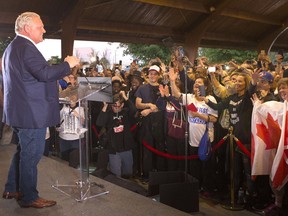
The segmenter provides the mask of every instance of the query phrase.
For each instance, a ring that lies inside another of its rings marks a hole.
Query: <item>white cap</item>
[[[157,65],[154,65],[150,66],[150,67],[148,72],[153,71],[155,71],[160,74],[160,69]]]

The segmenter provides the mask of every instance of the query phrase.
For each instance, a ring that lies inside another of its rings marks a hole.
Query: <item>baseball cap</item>
[[[157,66],[157,65],[154,65],[150,66],[150,67],[148,71],[148,72],[152,71],[156,71],[159,75],[160,73],[160,67]]]
[[[272,83],[274,79],[273,75],[270,73],[266,71],[262,71],[260,74],[260,80],[265,80],[269,82],[270,83]]]

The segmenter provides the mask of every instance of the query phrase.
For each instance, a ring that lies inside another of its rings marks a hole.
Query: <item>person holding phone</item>
[[[207,127],[208,126],[209,136],[212,143],[214,139],[214,124],[217,120],[218,112],[210,107],[200,98],[204,97],[216,103],[216,99],[210,94],[210,86],[208,80],[202,76],[196,77],[195,82],[193,88],[194,93],[182,94],[177,87],[176,82],[177,74],[172,67],[169,71],[169,76],[170,80],[172,93],[175,98],[179,98],[183,105],[189,105],[193,103],[197,109],[188,111],[189,133],[189,155],[197,155],[200,141]],[[206,167],[209,163],[205,162],[205,167],[202,172],[202,167],[204,165],[199,159],[190,160],[190,174],[194,177],[198,179],[200,187],[207,187],[208,188],[214,183],[206,181],[212,179],[210,173],[207,172],[213,171],[208,166]],[[211,177],[207,178],[203,177],[207,175]]]
[[[251,99],[251,94],[249,91],[251,77],[243,73],[239,73],[236,79],[235,87],[236,93],[224,99],[220,102],[216,104],[211,100],[206,97],[202,97],[203,101],[210,107],[218,111],[228,109],[230,117],[230,125],[233,129],[233,134],[245,147],[249,152],[251,149],[251,121],[253,105]],[[245,204],[247,209],[251,209],[254,201],[255,201],[254,192],[255,194],[255,187],[254,183],[251,178],[251,162],[250,158],[243,153],[235,143],[234,166],[233,168],[234,172],[234,194],[237,199],[237,191],[243,186],[241,180],[242,179],[246,180],[245,184],[247,189],[246,192],[246,198],[247,202]]]
[[[275,71],[275,67],[272,63],[271,59],[270,58],[266,53],[265,50],[261,50],[259,54],[258,53],[257,64],[257,68],[263,70],[271,72],[269,71]]]

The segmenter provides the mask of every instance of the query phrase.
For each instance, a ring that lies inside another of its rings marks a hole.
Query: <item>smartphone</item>
[[[208,71],[209,73],[212,72],[216,72],[216,67],[208,67]]]
[[[182,58],[185,56],[184,48],[181,46],[178,47],[179,57]]]
[[[206,96],[206,92],[205,87],[206,86],[202,85],[197,88],[199,88],[200,96]]]
[[[198,60],[196,60],[198,59],[194,60],[194,65],[195,67],[198,66]]]

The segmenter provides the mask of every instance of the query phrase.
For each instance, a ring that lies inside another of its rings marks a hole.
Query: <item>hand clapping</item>
[[[69,64],[70,68],[72,68],[80,64],[80,61],[77,57],[73,56],[68,56],[63,60]]]

